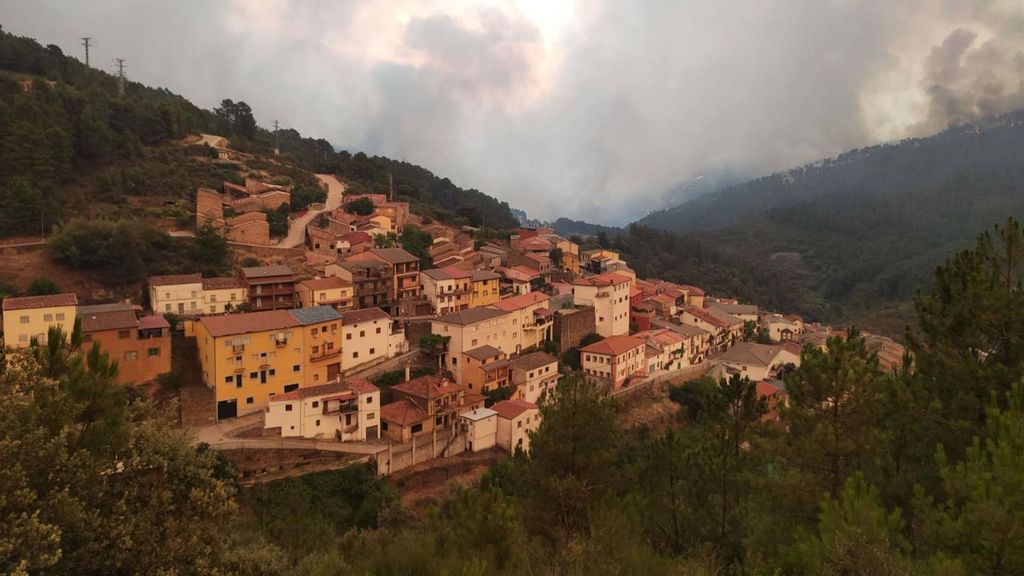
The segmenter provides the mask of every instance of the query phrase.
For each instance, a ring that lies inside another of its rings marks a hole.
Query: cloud
[[[883,140],[931,133],[951,124],[1024,106],[1024,15],[1019,0],[909,0],[905,2],[824,0],[651,2],[522,0],[238,0],[233,2],[97,0],[90,2],[0,0],[5,28],[75,52],[79,35],[97,37],[94,63],[124,56],[134,79],[171,88],[208,107],[226,98],[248,101],[262,124],[274,120],[345,148],[410,160],[467,187],[476,187],[540,218],[572,217],[620,225],[661,204],[677,184],[721,167],[752,175],[792,166]]]

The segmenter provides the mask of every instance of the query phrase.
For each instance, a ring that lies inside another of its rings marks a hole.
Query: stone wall
[[[571,310],[555,310],[554,337],[559,343],[559,354],[564,353],[572,347],[577,346],[585,335],[596,332],[596,317],[594,308],[590,306],[579,306]]]

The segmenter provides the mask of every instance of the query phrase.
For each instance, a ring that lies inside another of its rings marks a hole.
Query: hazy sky
[[[673,185],[720,166],[754,175],[796,165],[871,143],[936,132],[951,122],[1024,107],[1024,3],[1019,0],[729,0],[649,1],[289,0],[0,0],[0,25],[11,32],[55,44],[84,60],[78,37],[93,36],[92,64],[112,71],[111,58],[126,58],[129,78],[173,90],[208,108],[225,98],[247,101],[264,127],[276,119],[306,135],[326,138],[338,147],[410,160],[465,187],[476,187],[540,218],[572,217],[619,225],[659,206]]]

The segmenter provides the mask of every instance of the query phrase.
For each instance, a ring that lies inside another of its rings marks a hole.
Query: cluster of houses
[[[607,249],[581,250],[579,245],[544,228],[517,229],[508,241],[475,242],[467,231],[432,223],[421,226],[434,240],[428,250],[435,266],[423,270],[421,259],[399,247],[375,247],[374,237],[400,232],[413,221],[408,204],[366,194],[374,209],[359,216],[338,208],[307,228],[307,260],[311,271],[297,272],[284,265],[245,267],[232,277],[205,277],[195,274],[150,277],[147,285],[148,310],[129,304],[80,305],[74,293],[3,300],[4,345],[17,348],[45,342],[48,326],[70,327],[80,318],[85,342],[95,342],[119,361],[123,383],[146,383],[171,370],[171,320],[194,340],[202,381],[213,391],[217,420],[262,412],[265,427],[283,436],[358,441],[385,439],[403,443],[440,430],[465,435],[468,449],[529,449],[528,432],[540,424],[539,403],[558,384],[560,355],[578,356],[579,368],[596,385],[612,391],[646,379],[706,368],[717,379],[739,374],[758,382],[758,392],[775,405],[785,401],[783,374],[799,365],[802,345],[824,346],[831,329],[728,299],[709,296],[698,287],[638,277],[617,252]],[[208,218],[227,205],[240,212],[284,197],[288,190],[247,181],[245,186],[230,185],[201,217]],[[436,373],[411,377],[406,354],[426,341],[436,342]],[[884,365],[898,365],[904,349],[889,339],[870,337]],[[366,374],[404,371],[404,381],[380,388]]]
[[[290,205],[292,187],[288,185],[280,185],[246,177],[243,184],[225,181],[222,186],[223,192],[201,186],[196,192],[195,221],[197,227],[209,225],[220,232],[228,241],[257,245],[267,245],[271,244],[269,224],[264,210],[276,210],[282,205]]]

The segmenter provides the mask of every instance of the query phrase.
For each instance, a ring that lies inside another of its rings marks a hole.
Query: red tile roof
[[[206,327],[212,336],[216,337],[296,327],[300,325],[288,311],[284,310],[265,311],[236,314],[230,314],[219,316],[205,316],[200,318],[199,322]]]
[[[139,320],[139,328],[144,330],[161,328],[164,329],[170,328],[170,325],[164,317],[159,315],[150,315],[144,317]]]
[[[114,330],[121,330],[134,328],[138,327],[139,323],[134,311],[128,310],[116,310],[111,311],[83,314],[81,316],[81,330],[86,333]]]
[[[409,395],[427,399],[431,399],[464,389],[461,386],[445,378],[434,375],[427,375],[392,386],[392,390],[401,392]]]
[[[623,283],[627,283],[631,281],[631,277],[614,272],[610,272],[587,278],[578,279],[573,282],[574,285],[591,286],[602,286],[619,285]]]
[[[240,279],[236,277],[215,277],[211,278],[202,278],[202,286],[204,290],[211,290],[228,289],[243,288],[244,285]]]
[[[543,293],[535,291],[501,300],[493,305],[497,309],[509,312],[521,309],[532,305],[549,301],[550,297]]]
[[[381,409],[381,419],[389,423],[398,425],[404,427],[426,420],[429,416],[426,412],[407,399],[403,399],[384,405]]]
[[[2,309],[6,311],[9,310],[17,310],[52,307],[77,306],[78,302],[76,293],[65,293],[63,294],[17,297],[9,297],[3,300]]]
[[[493,405],[491,409],[498,413],[498,417],[508,420],[513,420],[528,410],[539,408],[536,404],[523,400],[504,400]]]
[[[617,356],[622,354],[628,351],[646,345],[643,339],[625,335],[618,335],[609,337],[595,343],[589,345],[581,349],[581,352],[586,352],[594,354],[610,355]]]
[[[367,308],[363,309],[353,310],[341,313],[342,321],[343,326],[374,320],[390,319],[390,315],[386,312],[379,308]]]

